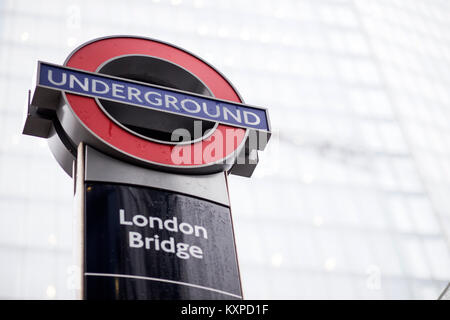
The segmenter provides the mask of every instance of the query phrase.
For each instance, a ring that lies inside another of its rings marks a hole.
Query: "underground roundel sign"
[[[224,76],[210,65],[198,57],[184,50],[169,44],[146,38],[130,36],[114,36],[91,41],[80,46],[71,53],[62,66],[42,61],[38,62],[35,91],[29,94],[28,111],[23,133],[47,138],[54,155],[66,171],[71,175],[72,161],[76,156],[77,144],[84,142],[118,159],[157,169],[181,173],[204,174],[228,170],[232,173],[247,176],[251,176],[258,159],[256,150],[263,150],[270,136],[270,127],[267,109],[244,104],[238,93]]]

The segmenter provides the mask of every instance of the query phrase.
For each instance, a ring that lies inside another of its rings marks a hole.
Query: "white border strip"
[[[165,279],[149,277],[132,275],[115,274],[105,273],[95,273],[87,272],[83,274],[86,276],[95,276],[112,277],[127,278],[138,279],[163,282],[175,284],[188,286],[201,289],[207,290],[242,299],[242,296],[233,294],[228,292],[208,287],[177,281]]]

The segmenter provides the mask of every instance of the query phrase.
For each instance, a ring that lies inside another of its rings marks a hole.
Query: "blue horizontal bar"
[[[270,132],[270,128],[266,109],[208,97],[187,92],[144,83],[90,72],[51,64],[39,61],[38,85],[53,89],[102,99],[106,99],[122,103],[165,112],[169,112],[198,119],[212,121],[234,126]]]

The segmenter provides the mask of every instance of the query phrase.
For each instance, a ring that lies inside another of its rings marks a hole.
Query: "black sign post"
[[[210,194],[195,194],[195,190],[185,190],[191,194],[171,190],[163,184],[158,185],[158,179],[148,174],[145,178],[138,172],[132,173],[139,168],[108,157],[92,148],[86,146],[84,160],[85,172],[76,175],[84,179],[82,200],[81,207],[84,249],[81,260],[83,273],[83,299],[150,299],[154,300],[169,299],[242,299],[242,295],[230,209],[223,201],[217,198],[217,192]],[[190,179],[190,176],[174,176],[175,179]],[[149,186],[142,186],[145,180],[149,181]],[[123,179],[128,180],[128,184],[119,181]],[[198,184],[198,177],[192,183]],[[139,175],[143,180],[134,179]]]

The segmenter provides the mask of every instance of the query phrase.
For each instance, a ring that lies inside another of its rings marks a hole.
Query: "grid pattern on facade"
[[[450,4],[446,1],[399,0],[395,1],[346,0],[220,1],[185,0],[121,1],[16,1],[0,1],[0,133],[3,138],[0,148],[0,269],[0,298],[70,298],[73,277],[76,272],[71,266],[72,182],[55,162],[44,140],[20,135],[25,102],[37,60],[59,63],[79,44],[96,37],[114,34],[137,34],[163,40],[183,47],[209,61],[228,77],[248,103],[269,107],[275,133],[251,180],[230,176],[230,191],[245,298],[335,298],[436,299],[450,281],[450,93]]]

